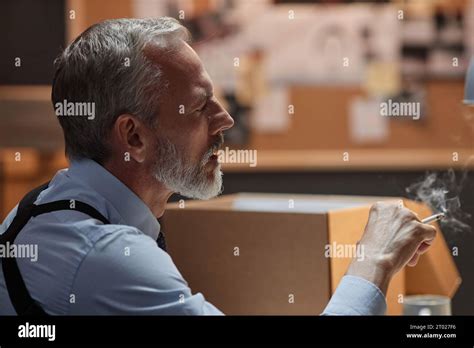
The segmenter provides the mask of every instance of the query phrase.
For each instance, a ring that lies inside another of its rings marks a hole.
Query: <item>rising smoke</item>
[[[441,229],[446,237],[453,238],[460,234],[470,232],[471,228],[468,222],[472,215],[464,211],[463,212],[460,197],[461,193],[466,183],[468,173],[467,169],[462,171],[459,178],[456,178],[456,174],[452,168],[445,172],[440,173],[436,172],[428,172],[423,180],[415,183],[406,188],[407,195],[413,199],[424,202],[432,209],[434,213],[444,212],[447,216],[439,222]]]

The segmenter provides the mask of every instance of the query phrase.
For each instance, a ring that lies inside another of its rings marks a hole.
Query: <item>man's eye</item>
[[[197,112],[201,112],[204,111],[207,105],[207,101],[202,107],[196,110]]]

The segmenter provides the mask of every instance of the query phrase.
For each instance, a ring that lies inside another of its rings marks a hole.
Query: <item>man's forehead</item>
[[[181,72],[189,74],[190,73],[201,73],[203,67],[200,59],[196,53],[187,43],[182,40],[175,41],[168,46],[163,46],[158,40],[157,42],[151,41],[146,47],[144,51],[145,56],[153,63],[159,65],[163,72],[176,73]]]
[[[164,77],[170,84],[171,93],[176,92],[184,93],[187,90],[197,100],[212,96],[213,92],[213,88],[212,83],[197,53],[185,42],[181,40],[182,41],[177,43],[171,48],[165,48],[159,45],[152,44],[145,49],[145,55],[152,63],[157,64],[162,71]]]

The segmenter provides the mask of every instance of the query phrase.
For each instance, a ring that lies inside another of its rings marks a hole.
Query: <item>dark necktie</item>
[[[164,234],[162,230],[160,230],[159,235],[157,239],[157,244],[160,248],[166,252],[166,245],[165,238]]]

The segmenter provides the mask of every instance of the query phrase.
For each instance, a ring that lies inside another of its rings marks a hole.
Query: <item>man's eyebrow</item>
[[[213,92],[212,87],[207,89],[205,88],[199,88],[198,96],[196,97],[196,101],[197,102],[193,103],[193,108],[194,106],[196,107],[201,105],[206,101],[213,96]]]
[[[210,83],[209,85],[204,85],[206,86],[201,87],[202,92],[206,98],[209,98],[213,96],[213,91],[214,93],[213,87]]]

